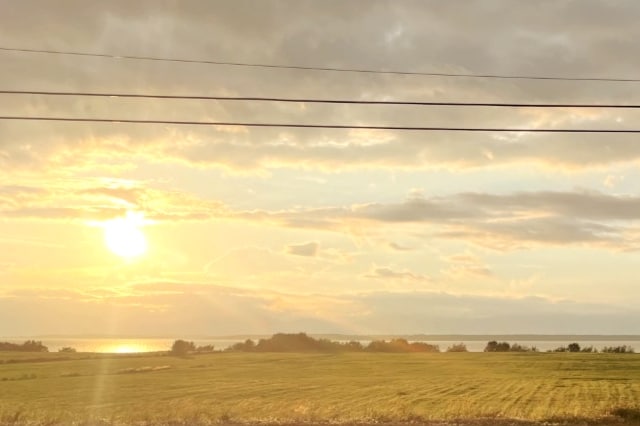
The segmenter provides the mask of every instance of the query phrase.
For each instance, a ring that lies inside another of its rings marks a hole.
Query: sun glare
[[[147,249],[147,242],[145,237],[140,228],[143,223],[143,217],[141,213],[128,212],[126,216],[110,220],[103,224],[106,245],[113,253],[124,258],[132,258],[140,256],[146,253]]]
[[[120,345],[110,349],[108,352],[123,354],[145,352],[146,347],[145,349],[143,346],[137,345],[132,345],[129,344],[125,345]]]

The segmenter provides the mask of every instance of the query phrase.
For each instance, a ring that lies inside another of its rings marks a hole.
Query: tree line
[[[228,352],[380,352],[395,353],[418,352],[440,352],[439,346],[421,342],[412,342],[399,338],[388,341],[382,340],[375,340],[366,345],[358,341],[340,342],[323,339],[316,339],[304,333],[291,334],[283,333],[278,333],[269,338],[260,339],[256,342],[250,339],[232,345],[224,350]],[[182,354],[199,351],[193,342],[178,340],[172,346],[171,353]]]
[[[388,341],[380,340],[375,340],[366,345],[358,341],[339,342],[326,339],[316,339],[304,333],[290,334],[278,333],[267,339],[261,339],[256,343],[249,339],[244,342],[240,342],[233,345],[226,349],[226,351],[257,352],[386,352],[390,353],[407,352],[440,352],[439,346],[421,342],[409,342],[405,339],[399,338]]]
[[[483,352],[540,352],[535,346],[526,346],[515,343],[511,344],[506,342],[489,341],[485,347]],[[576,341],[565,346],[560,346],[554,349],[547,350],[547,352],[595,353],[599,352],[597,348],[590,346],[581,347]],[[630,346],[626,345],[621,345],[617,346],[605,346],[599,351],[602,353],[634,353],[634,349]]]
[[[249,339],[234,344],[223,350],[227,352],[315,352],[321,353],[340,352],[408,353],[428,353],[441,352],[439,345],[422,342],[410,342],[402,337],[389,340],[374,340],[365,345],[359,341],[340,342],[322,338],[316,339],[304,333],[276,333],[272,337],[260,339],[256,341]],[[599,351],[592,346],[582,347],[576,342],[565,345],[546,352],[622,353],[634,353],[634,348],[625,345],[605,347]],[[527,346],[516,343],[489,341],[484,348],[484,352],[540,352],[535,346]],[[182,340],[176,340],[171,347],[170,353],[177,355],[184,355],[192,353],[214,352],[214,345],[196,346],[193,342]],[[469,352],[464,343],[457,343],[446,348],[445,352]]]
[[[43,345],[41,341],[28,340],[21,344],[6,342],[0,342],[0,351],[21,352],[48,352],[48,346]]]

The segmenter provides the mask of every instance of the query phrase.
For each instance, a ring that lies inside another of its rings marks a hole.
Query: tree
[[[450,346],[446,349],[446,352],[468,352],[468,350],[465,344],[463,343],[457,343]]]
[[[21,344],[6,342],[0,342],[0,351],[7,351],[30,352],[48,352],[48,348],[43,345],[41,341],[28,340]]]
[[[345,350],[350,351],[358,352],[363,350],[364,349],[362,344],[358,341],[351,341],[344,343],[344,346]]]
[[[538,351],[536,347],[534,346],[529,347],[527,346],[516,343],[512,343],[510,348],[509,351],[512,352],[536,352]]]
[[[506,352],[510,351],[510,344],[507,342],[505,342],[489,341],[486,346],[484,350],[484,352]]]
[[[71,347],[63,347],[58,350],[58,352],[63,353],[75,353],[77,352],[75,348]]]
[[[244,342],[239,342],[232,345],[225,349],[225,351],[234,351],[251,352],[255,350],[256,345],[254,341],[250,339],[248,339]]]
[[[602,349],[602,353],[634,353],[634,349],[632,347],[625,345],[620,345],[622,346],[617,346],[605,347]]]
[[[203,353],[214,352],[215,348],[214,345],[208,344],[210,345],[197,346],[196,351],[196,352],[201,353]]]
[[[580,352],[580,348],[581,349],[579,344],[574,342],[575,343],[571,343],[567,346],[568,352]]]
[[[191,352],[195,352],[196,348],[194,343],[178,339],[180,340],[175,340],[171,348],[171,353],[175,355],[184,356]]]

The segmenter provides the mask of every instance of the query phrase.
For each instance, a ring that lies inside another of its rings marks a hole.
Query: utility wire
[[[295,70],[374,74],[444,77],[487,79],[510,79],[533,80],[572,81],[615,82],[640,82],[640,78],[589,77],[538,76],[528,75],[478,74],[468,73],[452,73],[428,72],[393,70],[381,70],[354,68],[320,67],[292,65],[239,62],[159,57],[154,56],[120,55],[101,53],[70,51],[0,47],[0,51],[30,53],[63,55],[115,59],[151,61],[216,65],[256,68],[287,69]]]
[[[233,122],[201,121],[148,120],[128,119],[88,118],[62,117],[40,117],[18,116],[0,116],[0,120],[40,121],[59,122],[77,122],[127,124],[156,124],[202,126],[231,126],[254,127],[289,128],[332,129],[384,130],[413,131],[452,132],[501,132],[524,133],[609,133],[636,134],[640,133],[640,129],[583,129],[561,128],[490,128],[468,127],[427,127],[393,126],[355,125],[321,124],[277,123]]]
[[[448,106],[471,107],[495,107],[518,108],[601,108],[630,109],[640,109],[640,104],[630,104],[626,105],[614,104],[560,104],[538,103],[510,103],[488,102],[461,102],[419,101],[393,101],[371,100],[350,100],[295,98],[263,97],[206,96],[202,95],[174,95],[152,94],[113,93],[81,92],[41,91],[6,90],[0,90],[0,94],[19,95],[73,96],[80,97],[138,98],[147,99],[207,100],[277,102],[294,103],[346,104],[367,105],[396,105],[419,106]]]

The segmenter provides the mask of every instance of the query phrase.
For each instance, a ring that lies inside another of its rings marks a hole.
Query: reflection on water
[[[134,353],[147,352],[151,352],[146,345],[142,344],[122,344],[120,343],[116,345],[106,347],[102,350],[96,352],[117,353]]]
[[[71,347],[80,352],[115,353],[135,353],[148,352],[169,351],[175,339],[171,338],[141,338],[137,339],[129,338],[61,338],[39,337],[27,336],[29,337],[18,337],[4,338],[0,337],[0,341],[5,341],[21,343],[27,340],[36,340],[41,341],[48,348],[50,352],[56,352],[62,348],[67,347]],[[196,346],[213,345],[216,350],[222,350],[238,342],[235,340],[205,339],[185,339],[194,341]]]

